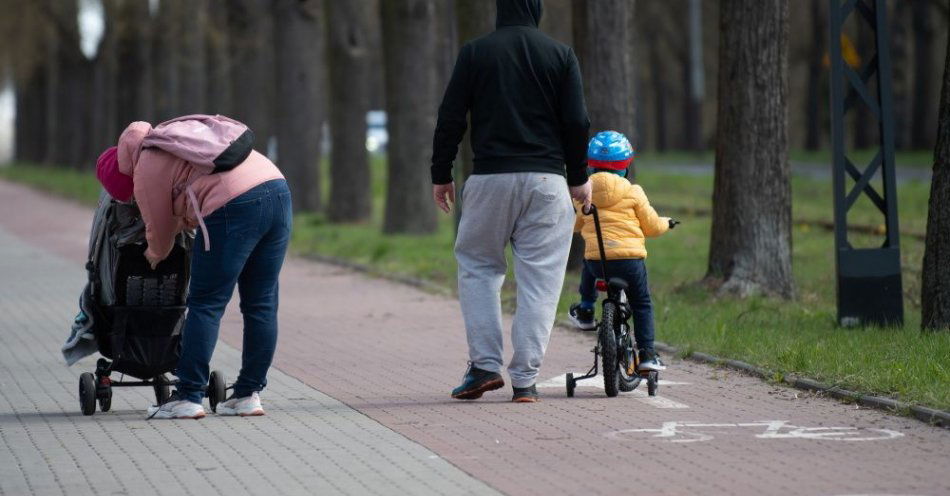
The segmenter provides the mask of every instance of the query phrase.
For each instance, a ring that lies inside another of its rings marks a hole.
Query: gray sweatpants
[[[459,296],[466,328],[471,363],[479,369],[500,372],[503,364],[503,341],[500,293],[507,269],[505,247],[511,241],[517,285],[517,304],[511,336],[514,353],[508,368],[513,387],[526,387],[534,384],[549,340],[563,283],[574,223],[574,212],[565,178],[555,174],[527,172],[481,175],[473,175],[465,182],[462,200],[462,214],[455,246],[458,269]]]

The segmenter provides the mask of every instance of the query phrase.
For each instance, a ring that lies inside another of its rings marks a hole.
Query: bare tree
[[[47,102],[47,117],[48,135],[46,161],[50,163],[80,167],[87,161],[89,147],[88,96],[92,79],[92,66],[81,50],[78,20],[78,0],[65,1],[48,1],[45,5],[46,11],[50,17],[48,50],[49,80]]]
[[[209,113],[228,115],[233,115],[233,102],[232,98],[233,86],[231,78],[232,70],[230,52],[228,20],[228,13],[226,9],[218,8],[210,8],[208,15],[208,23],[205,30],[206,38],[206,106]]]
[[[184,114],[201,113],[206,113],[207,79],[206,32],[209,21],[209,0],[189,0],[180,8],[179,25],[180,34],[179,79],[178,98],[179,112]]]
[[[821,84],[823,71],[822,61],[826,51],[827,25],[825,18],[825,12],[827,8],[827,2],[820,0],[811,0],[810,10],[811,24],[810,50],[808,54],[808,71],[806,104],[804,126],[805,124],[805,148],[809,150],[818,150],[821,145],[821,138],[824,128],[822,124],[821,115],[822,94],[827,91]]]
[[[117,87],[117,119],[121,127],[138,120],[150,121],[153,117],[153,96],[151,76],[152,70],[151,55],[150,16],[147,2],[120,0],[116,6],[117,54],[117,68],[122,81]]]
[[[635,120],[634,70],[631,39],[632,33],[630,22],[633,17],[633,2],[629,0],[578,0],[574,3],[573,30],[575,46],[584,75],[585,97],[592,122],[591,129],[599,131],[609,129],[624,133],[636,145]],[[609,46],[610,50],[602,49]]]
[[[327,5],[329,50],[330,120],[332,143],[330,166],[330,201],[328,207],[328,217],[333,222],[356,222],[368,220],[372,212],[371,172],[366,144],[367,125],[366,115],[370,108],[372,70],[370,41],[371,31],[380,29],[379,20],[379,4],[377,0],[354,0],[345,2],[330,1]]]
[[[553,38],[565,44],[572,45],[573,41],[573,31],[572,0],[546,0],[544,3],[544,10],[539,28],[544,32]],[[464,2],[467,0],[459,0]]]
[[[924,257],[922,269],[921,300],[922,312],[921,324],[924,329],[950,331],[950,39],[948,43],[938,119],[937,142],[935,149]]]
[[[633,41],[632,36],[633,4],[632,0],[575,0],[572,5],[572,21],[574,48],[579,60],[584,80],[585,98],[591,119],[591,130],[595,132],[609,129],[624,133],[636,147],[638,143],[634,107],[636,102],[634,92],[636,75],[633,69]],[[568,269],[578,269],[583,263],[584,243],[582,237],[575,233],[568,261]],[[611,50],[601,49],[610,46]]]
[[[894,120],[894,134],[895,148],[900,150],[908,148],[910,133],[909,119],[910,121],[911,82],[908,67],[910,63],[910,35],[911,7],[910,2],[894,2],[889,13],[891,29],[891,52],[893,108]]]
[[[437,46],[435,19],[436,15],[435,0],[387,0],[381,3],[384,41],[387,124],[390,139],[388,149],[389,167],[383,232],[421,234],[435,232],[437,225],[435,208],[431,198],[431,183],[428,168],[424,165],[429,162],[431,151],[431,137],[434,131],[438,89],[435,63]]]
[[[756,293],[763,293],[787,298],[793,295],[791,264],[791,197],[789,176],[787,124],[788,73],[788,3],[784,0],[722,0],[720,15],[719,87],[719,123],[714,183],[712,231],[707,281],[719,286],[720,292],[744,296]]]
[[[684,115],[684,124],[683,143],[685,149],[697,151],[704,149],[702,130],[702,109],[705,96],[705,75],[703,55],[702,14],[702,7],[701,0],[689,0],[687,8],[688,46],[684,52],[683,71],[683,80],[684,97],[683,101]]]
[[[459,45],[490,33],[494,29],[496,17],[495,0],[458,0],[456,9],[457,17]],[[460,152],[461,170],[456,173],[457,184],[461,184],[470,175],[473,168],[473,153],[470,140],[470,129],[467,129],[461,145]]]
[[[153,94],[155,118],[159,122],[167,120],[177,116],[181,113],[181,107],[179,103],[180,83],[180,59],[183,55],[181,46],[183,29],[180,22],[182,17],[188,14],[188,6],[181,0],[162,0],[158,5],[158,10],[154,22],[151,50],[152,50],[151,61],[153,69]]]
[[[934,17],[931,2],[921,0],[912,2],[913,32],[914,42],[913,75],[913,93],[914,97],[911,126],[911,146],[916,149],[929,149],[933,144],[933,90],[930,80],[933,63],[934,25]]]
[[[275,0],[274,6],[277,83],[277,129],[278,161],[294,191],[293,199],[296,210],[319,211],[321,207],[320,174],[320,148],[324,118],[324,103],[321,98],[325,84],[324,60],[323,5],[322,0]]]
[[[46,106],[49,80],[48,67],[46,63],[48,16],[42,11],[38,2],[22,2],[14,0],[0,0],[0,10],[5,13],[0,18],[0,30],[4,35],[4,42],[0,44],[0,63],[7,63],[6,71],[12,72],[15,99],[14,146],[14,159],[23,162],[40,162],[45,159],[48,127]]]
[[[90,138],[91,154],[89,158],[93,158],[104,149],[116,143],[121,123],[117,122],[117,89],[119,84],[117,70],[117,37],[116,20],[117,16],[116,5],[118,0],[102,0],[104,27],[102,37],[98,45],[93,63],[93,76],[90,99]]]
[[[248,125],[255,132],[255,149],[267,154],[269,141],[274,134],[275,118],[274,106],[275,91],[273,37],[274,31],[271,0],[227,0],[228,26],[228,45],[231,52],[231,79],[233,91],[232,116]]]

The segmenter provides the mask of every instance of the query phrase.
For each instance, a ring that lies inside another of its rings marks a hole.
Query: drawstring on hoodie
[[[202,233],[204,245],[204,251],[210,251],[210,239],[207,228],[202,216],[201,211],[191,184],[189,184],[186,189],[188,196],[193,208]]]

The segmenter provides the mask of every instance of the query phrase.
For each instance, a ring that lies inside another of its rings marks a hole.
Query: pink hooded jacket
[[[272,162],[256,151],[252,151],[245,161],[230,171],[213,174],[207,174],[198,170],[186,161],[165,149],[141,147],[143,140],[153,129],[148,122],[134,122],[128,126],[118,140],[118,161],[119,171],[132,177],[134,185],[134,197],[146,226],[146,238],[148,245],[145,255],[153,267],[166,258],[173,247],[175,236],[184,230],[196,228],[199,223],[198,215],[206,217],[236,197],[265,182],[285,177]],[[196,214],[186,192],[189,185],[194,193],[199,210]]]

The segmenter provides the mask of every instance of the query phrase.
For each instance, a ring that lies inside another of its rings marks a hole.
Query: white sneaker
[[[259,393],[255,391],[251,395],[240,398],[231,398],[217,405],[216,414],[224,416],[261,416],[265,414],[260,401]]]
[[[150,406],[147,411],[147,419],[200,419],[206,416],[205,412],[202,405],[185,400],[179,400],[173,396],[169,401],[160,406],[156,405]]]

